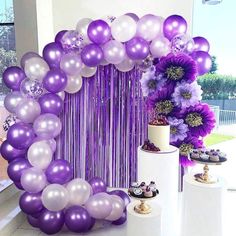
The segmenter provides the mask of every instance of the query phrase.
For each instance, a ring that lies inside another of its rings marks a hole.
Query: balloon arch
[[[65,95],[79,93],[85,83],[93,78],[98,70],[103,70],[104,76],[100,76],[100,80],[109,74],[109,86],[113,83],[111,74],[120,71],[123,79],[130,75],[127,81],[127,87],[130,88],[130,76],[138,84],[142,73],[151,75],[150,68],[164,66],[164,62],[172,63],[170,67],[160,75],[155,74],[155,79],[160,78],[155,85],[171,78],[176,83],[182,81],[183,77],[190,85],[196,77],[196,73],[200,75],[208,72],[211,67],[211,58],[209,54],[209,43],[204,37],[191,38],[187,33],[187,24],[184,18],[178,15],[172,15],[165,19],[159,16],[148,14],[140,18],[132,12],[116,18],[93,20],[87,18],[79,20],[76,30],[63,30],[56,35],[55,40],[44,47],[42,57],[35,52],[27,52],[21,59],[21,67],[14,66],[7,68],[3,74],[3,82],[12,90],[6,97],[4,103],[7,110],[14,115],[14,121],[9,128],[6,139],[1,146],[1,154],[9,162],[8,174],[18,188],[25,191],[20,200],[20,207],[27,214],[30,224],[48,234],[54,234],[60,231],[64,224],[73,232],[86,232],[92,228],[96,219],[103,219],[111,222],[116,225],[123,224],[126,220],[126,206],[129,202],[129,197],[122,191],[107,192],[106,182],[101,178],[92,176],[88,182],[81,178],[74,178],[75,171],[68,160],[54,159],[55,154],[60,149],[65,149],[70,141],[70,133],[65,141],[63,146],[55,140],[61,133],[62,125],[59,115],[63,113]],[[137,114],[138,110],[134,110],[137,120],[130,115],[130,122],[141,122],[139,131],[133,130],[140,135],[144,132],[147,117]],[[153,83],[149,83],[147,95],[149,100],[153,98]],[[136,157],[136,150],[140,140],[133,147],[132,159]],[[130,168],[125,167],[123,175],[135,168],[135,164]],[[127,130],[128,135],[123,142],[128,142],[132,138]],[[127,180],[126,185],[135,178],[135,171],[131,178]],[[112,72],[107,73],[106,68],[112,65]],[[118,96],[122,96],[122,87]],[[63,125],[70,124],[68,120]],[[105,169],[97,164],[101,170]],[[193,109],[195,116],[197,111]],[[172,86],[168,83],[164,85]],[[103,144],[98,142],[98,146]]]

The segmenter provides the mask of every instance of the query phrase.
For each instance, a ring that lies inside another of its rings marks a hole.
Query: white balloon
[[[23,100],[23,98],[22,94],[18,91],[14,91],[9,93],[8,93],[5,98],[4,101],[4,106],[9,112],[14,113],[15,113],[17,105]]]
[[[69,194],[69,203],[72,205],[83,205],[89,199],[92,189],[89,183],[83,179],[77,178],[75,179],[74,179],[67,184],[66,189],[68,190]]]
[[[62,100],[63,102],[65,99],[65,92],[63,91],[58,92],[57,94]]]
[[[96,74],[97,68],[98,67],[88,67],[83,64],[82,68],[80,73],[82,77],[86,77],[87,78],[91,77]]]
[[[121,42],[125,42],[129,40],[135,36],[137,29],[137,25],[134,19],[129,16],[125,15],[122,15],[114,20],[111,25],[111,32],[114,39]]]
[[[28,159],[31,165],[40,169],[46,169],[51,162],[52,160],[53,153],[51,148],[47,141],[40,141],[33,143],[29,148],[27,154]]]
[[[68,76],[67,83],[65,90],[68,93],[73,94],[77,92],[81,89],[83,84],[83,80],[81,76],[79,75],[75,76]]]
[[[45,60],[44,60],[40,57],[33,57],[29,59],[25,62],[25,65],[24,70],[27,77],[33,80],[37,80],[42,81],[42,80],[45,76],[49,70],[49,67]]]
[[[89,18],[84,18],[80,20],[79,20],[77,24],[76,29],[79,33],[83,35],[84,39],[84,42],[87,44],[91,42],[87,34],[87,30],[89,25],[93,20]]]
[[[120,63],[115,65],[115,66],[119,71],[123,72],[127,72],[133,69],[135,65],[135,62],[131,59],[127,57],[126,56],[125,60],[124,60]]]
[[[69,201],[69,194],[65,187],[59,184],[50,184],[43,190],[42,195],[42,202],[45,208],[46,208],[51,211],[60,211],[64,209],[67,205]]]
[[[153,40],[150,45],[150,51],[153,56],[154,57],[161,58],[162,56],[166,56],[171,51],[170,46],[170,41],[166,38],[163,36],[159,36],[154,39]]]

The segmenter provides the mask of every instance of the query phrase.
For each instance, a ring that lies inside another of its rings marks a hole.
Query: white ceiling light
[[[202,2],[203,4],[214,5],[220,4],[222,1],[223,0],[202,0]]]

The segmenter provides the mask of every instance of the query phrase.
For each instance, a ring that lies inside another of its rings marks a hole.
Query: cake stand
[[[213,161],[207,160],[197,159],[190,157],[189,158],[189,159],[196,162],[197,163],[202,164],[204,165],[203,169],[203,173],[199,173],[194,175],[195,180],[202,183],[209,184],[213,184],[218,182],[218,178],[213,176],[209,175],[209,165],[220,165],[228,159],[224,158],[220,158],[220,160],[218,161]]]

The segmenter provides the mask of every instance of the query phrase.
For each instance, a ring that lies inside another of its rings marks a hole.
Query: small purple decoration
[[[207,39],[203,37],[197,36],[199,37],[195,37],[193,38],[195,46],[194,44],[194,50],[196,51],[200,51],[209,52],[210,48],[210,45]]]
[[[89,184],[91,185],[93,191],[93,195],[94,194],[101,192],[106,192],[107,186],[103,179],[99,177],[95,177],[89,180]]]
[[[27,219],[29,224],[33,227],[38,228],[39,226],[39,220],[36,218],[30,215],[27,215]]]
[[[68,32],[68,30],[62,30],[60,31],[56,34],[54,42],[55,41],[57,43],[62,43],[62,41],[61,41],[66,32]]]

